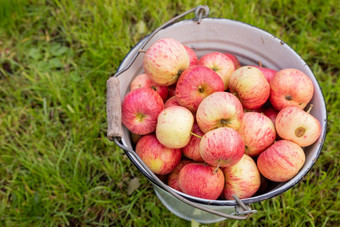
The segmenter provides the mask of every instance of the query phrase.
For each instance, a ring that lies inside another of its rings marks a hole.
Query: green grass
[[[105,0],[101,1],[33,0],[1,0],[0,5],[0,225],[6,226],[191,226],[190,222],[185,221],[172,214],[163,206],[155,195],[151,184],[131,163],[122,151],[106,138],[106,81],[111,73],[115,72],[126,54],[140,39],[171,18],[200,4],[207,4],[210,8],[210,16],[239,20],[259,27],[279,37],[297,51],[308,64],[319,81],[327,103],[328,117],[327,137],[319,159],[300,183],[288,191],[274,198],[252,205],[259,212],[245,221],[228,220],[208,226],[247,226],[251,225],[270,226],[336,226],[340,225],[339,168],[340,127],[339,120],[340,103],[339,98],[340,82],[339,78],[340,64],[339,52],[340,34],[340,7],[337,1],[299,1],[287,0],[265,1],[187,1],[139,1]],[[140,186],[129,195],[127,189],[133,178],[139,178]]]

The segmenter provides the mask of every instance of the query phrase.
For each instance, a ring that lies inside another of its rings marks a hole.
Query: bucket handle
[[[139,165],[143,167],[148,175],[152,177],[154,183],[160,186],[170,194],[179,200],[191,206],[206,212],[222,217],[230,219],[241,220],[247,219],[252,214],[257,212],[257,210],[253,210],[242,202],[236,195],[232,195],[237,203],[235,215],[231,214],[227,214],[202,206],[187,199],[173,191],[169,186],[164,183],[150,170],[136,153],[134,150],[126,146],[121,143],[122,134],[121,117],[121,102],[118,76],[129,69],[141,51],[138,51],[128,65],[107,80],[107,115],[108,129],[107,136],[110,141],[114,141],[118,147],[129,153],[137,161]],[[209,13],[209,7],[200,5],[176,17],[175,17],[158,28],[150,34],[141,46],[141,50],[157,32],[179,19],[192,12],[195,12],[197,23],[199,24],[202,18],[207,17]]]
[[[171,19],[167,22],[162,25],[155,30],[143,40],[143,42],[140,46],[140,50],[136,53],[126,67],[125,67],[114,74],[114,77],[117,77],[124,72],[129,69],[134,62],[135,60],[142,51],[143,53],[143,49],[146,45],[154,36],[157,33],[161,30],[169,25],[170,25],[179,19],[184,17],[185,16],[190,13],[195,12],[195,19],[194,19],[199,25],[201,22],[201,20],[209,15],[209,6],[200,5],[179,15]]]

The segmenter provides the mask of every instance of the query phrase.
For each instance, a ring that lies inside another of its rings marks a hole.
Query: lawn
[[[340,226],[340,204],[339,162],[340,134],[339,112],[340,108],[339,94],[340,86],[339,74],[340,70],[340,4],[334,0],[323,1],[289,0],[263,1],[225,1],[221,0],[209,1],[142,1],[104,0],[100,1],[64,0],[0,0],[0,7],[0,222],[1,226],[196,226],[200,224],[182,220],[166,209],[156,197],[151,184],[131,163],[122,150],[107,139],[106,104],[106,80],[116,71],[124,57],[136,43],[166,21],[200,4],[209,5],[211,17],[226,18],[242,21],[270,32],[292,47],[307,63],[318,80],[326,101],[328,114],[328,127],[325,143],[319,158],[308,174],[294,187],[281,195],[252,205],[258,212],[245,221],[228,220],[207,226]],[[140,182],[138,188],[131,188],[132,182]],[[185,19],[194,18],[192,14]]]

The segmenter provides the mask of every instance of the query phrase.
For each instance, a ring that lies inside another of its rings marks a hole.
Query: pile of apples
[[[320,137],[321,129],[319,121],[304,109],[313,97],[314,87],[309,77],[299,70],[291,68],[282,69],[278,71],[260,66],[250,65],[242,66],[236,56],[229,53],[213,52],[206,54],[199,59],[193,49],[172,38],[164,38],[155,42],[146,50],[143,60],[144,73],[137,76],[131,81],[130,90],[122,100],[122,123],[131,133],[136,152],[148,167],[171,187],[189,195],[210,200],[223,199],[233,199],[233,195],[241,198],[248,198],[264,188],[268,181],[279,182],[288,181],[296,175],[305,163],[305,154],[303,148],[312,144]]]

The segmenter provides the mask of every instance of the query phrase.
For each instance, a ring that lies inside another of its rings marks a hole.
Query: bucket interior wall
[[[262,194],[254,196],[251,198],[241,200],[247,204],[261,201],[270,198],[282,193],[298,183],[302,178],[310,169],[319,156],[325,136],[327,119],[325,103],[322,92],[316,79],[307,65],[296,52],[281,40],[269,33],[247,24],[232,20],[212,18],[206,18],[199,24],[192,20],[181,21],[170,26],[162,30],[153,37],[143,49],[145,50],[153,43],[159,39],[164,38],[174,38],[193,49],[199,58],[207,53],[215,51],[232,53],[238,57],[242,65],[258,65],[259,61],[266,67],[278,70],[285,68],[295,68],[304,72],[312,81],[315,88],[313,98],[311,102],[314,106],[311,112],[321,123],[322,131],[320,138],[312,145],[304,149],[306,154],[306,160],[305,164],[298,174],[292,179],[284,183],[275,183],[271,185],[267,191]],[[120,94],[122,99],[127,94],[131,80],[136,76],[144,72],[142,67],[143,53],[136,58],[136,60],[129,70],[119,75],[120,85]],[[185,195],[188,198],[200,203],[206,204],[210,203],[218,206],[235,205],[235,201],[222,200],[210,201]],[[134,55],[138,52],[143,41],[142,39],[129,53],[125,58],[119,68],[118,71],[128,65]],[[133,148],[129,132],[124,126],[122,142],[126,146]],[[136,166],[141,170],[142,166]]]

